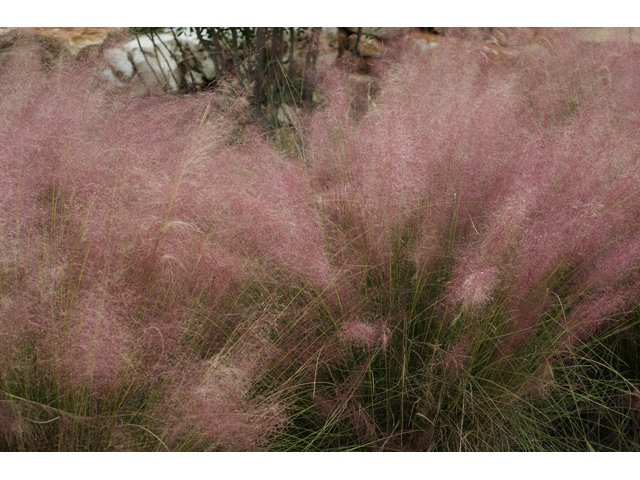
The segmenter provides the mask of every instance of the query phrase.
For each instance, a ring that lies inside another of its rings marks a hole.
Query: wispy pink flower
[[[492,297],[493,291],[499,280],[497,267],[489,267],[472,273],[467,276],[459,287],[457,291],[452,292],[454,299],[461,302],[465,305],[472,308],[479,308],[485,305]]]
[[[340,332],[340,337],[345,341],[357,346],[372,348],[379,346],[385,351],[391,339],[391,330],[380,320],[374,323],[365,322],[360,320],[346,321]]]

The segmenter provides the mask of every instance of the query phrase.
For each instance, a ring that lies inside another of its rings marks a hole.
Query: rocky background
[[[193,31],[166,28],[136,35],[128,28],[79,27],[35,28],[0,28],[0,64],[16,53],[15,46],[26,43],[39,43],[43,69],[59,61],[78,61],[100,58],[99,79],[112,91],[137,95],[176,93],[187,94],[217,83],[224,73],[233,93],[245,100],[256,93],[255,88],[238,75],[229,74],[229,65],[237,65],[237,57],[254,60],[250,52],[234,52],[226,51],[218,57],[202,45],[202,39]],[[442,42],[460,42],[492,61],[512,63],[531,49],[551,50],[553,46],[546,37],[544,28],[450,28],[324,27],[297,31],[292,55],[290,29],[285,29],[279,52],[283,67],[291,73],[309,71],[311,54],[314,64],[335,65],[343,67],[348,76],[348,83],[359,96],[369,97],[375,86],[375,74],[377,66],[398,57],[403,50],[411,49],[425,56]],[[582,28],[578,30],[584,42],[603,43],[622,39],[640,43],[640,29]],[[295,102],[283,100],[270,104],[262,97],[262,113],[274,123],[292,123],[291,109],[296,107]],[[266,66],[272,49],[269,37],[264,44]],[[308,106],[320,101],[312,91],[308,91]]]
[[[143,35],[139,43],[130,29],[122,27],[34,27],[20,28],[0,27],[0,59],[8,57],[15,43],[26,41],[36,41],[44,46],[45,55],[42,60],[48,63],[62,58],[82,59],[98,51],[104,53],[115,78],[104,72],[103,77],[120,87],[123,79],[130,75],[133,66],[141,77],[151,76],[152,71],[177,74],[177,66],[168,57],[179,56],[179,46],[188,47],[196,58],[203,63],[207,62],[205,50],[197,47],[198,39],[194,34],[174,37],[169,29],[151,39]],[[367,74],[375,65],[376,60],[389,51],[390,47],[413,48],[424,53],[437,46],[440,41],[458,39],[480,49],[490,56],[515,56],[519,53],[516,47],[529,43],[537,37],[541,39],[540,44],[544,45],[544,28],[419,28],[361,27],[361,39],[358,43],[358,27],[324,27],[320,29],[323,56],[339,61],[354,57],[357,71]],[[640,28],[625,29],[607,28],[579,28],[580,33],[585,42],[601,43],[615,40],[620,35],[635,42],[640,42]],[[294,56],[293,62],[304,62],[305,43],[303,38],[302,46]],[[179,86],[171,78],[168,82],[169,90],[176,90]],[[149,63],[141,56],[142,51],[155,59]],[[285,32],[284,44],[285,53],[289,48],[289,39]],[[162,54],[167,55],[167,62],[163,62]],[[305,36],[311,35],[311,29],[307,29]],[[357,55],[352,55],[357,44]],[[154,53],[154,46],[161,51]],[[285,54],[285,63],[290,59]],[[208,68],[214,68],[212,63]]]

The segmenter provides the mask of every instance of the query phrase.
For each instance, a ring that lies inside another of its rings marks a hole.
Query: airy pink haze
[[[510,331],[499,351],[507,355],[528,339],[547,311],[560,311],[561,348],[587,339],[637,302],[640,291],[640,184],[638,131],[640,127],[640,53],[635,45],[584,46],[563,33],[548,32],[549,39],[533,41],[519,56],[495,62],[465,42],[445,41],[426,57],[411,51],[378,73],[379,92],[353,115],[351,94],[340,71],[327,67],[319,89],[324,105],[302,119],[304,158],[292,158],[263,137],[239,107],[224,108],[218,94],[134,98],[114,96],[94,83],[95,64],[49,66],[45,75],[36,47],[28,47],[0,67],[0,363],[2,382],[20,383],[25,362],[37,359],[42,378],[53,379],[62,393],[88,389],[97,405],[114,397],[114,392],[153,386],[161,392],[148,407],[150,422],[170,449],[179,449],[186,438],[198,438],[193,448],[257,450],[287,424],[287,406],[280,394],[255,397],[256,385],[272,364],[308,368],[304,381],[310,383],[327,344],[337,360],[355,346],[390,353],[410,305],[402,304],[401,295],[422,294],[425,277],[442,287],[442,328],[463,311],[475,318],[500,310]],[[447,352],[443,367],[456,375],[463,371],[470,353],[469,340],[461,336]],[[345,414],[367,438],[373,435],[372,419],[351,399]],[[335,394],[351,398],[366,370],[359,365]],[[19,414],[0,409],[0,428],[15,436]],[[283,320],[299,322],[287,331]]]

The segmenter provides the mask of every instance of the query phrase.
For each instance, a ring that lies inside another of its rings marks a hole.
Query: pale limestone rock
[[[437,47],[438,45],[437,43],[433,42],[429,42],[425,39],[417,39],[414,43],[416,47],[421,54],[425,53]]]
[[[323,27],[321,31],[321,42],[330,48],[337,50],[339,46],[339,42],[338,29],[337,27]]]
[[[288,126],[292,125],[292,123],[283,106],[279,106],[277,112],[276,116],[278,123],[282,126]]]
[[[184,84],[191,86],[201,86],[215,77],[215,65],[213,59],[199,42],[195,33],[178,36],[177,40],[171,32],[154,35],[153,38],[145,35],[130,41],[121,49],[110,49],[104,54],[107,66],[101,77],[118,90],[124,88],[132,82],[133,77],[137,75],[139,83],[153,93],[160,93],[164,91],[175,92]],[[196,65],[196,69],[191,69],[184,77],[177,63],[185,60],[184,55],[190,56]]]
[[[178,37],[178,40],[183,47],[191,54],[198,64],[198,69],[204,76],[208,80],[212,80],[215,76],[215,64],[211,56],[207,53],[205,49],[199,42],[195,34]]]
[[[161,91],[165,89],[171,92],[177,90],[181,82],[181,76],[174,54],[178,54],[175,40],[171,34],[154,35],[153,41],[149,36],[140,36],[137,40],[133,40],[125,45],[124,49],[132,63],[145,85],[154,91]]]
[[[113,48],[105,51],[104,54],[104,59],[110,67],[103,70],[102,76],[108,83],[120,89],[125,89],[134,74],[134,68],[128,56],[123,50]]]
[[[192,86],[201,86],[215,77],[216,71],[214,60],[200,43],[195,32],[177,36],[177,41],[171,31],[157,34],[152,37],[144,35],[130,41],[119,49],[109,49],[105,55],[107,67],[102,73],[102,78],[116,89],[120,90],[132,85],[137,86],[134,91],[151,91],[152,93],[175,92],[183,85]],[[332,27],[320,30],[320,49],[317,59],[318,64],[335,62],[338,45],[338,28]],[[304,69],[306,64],[308,37],[312,32],[310,28],[296,44],[293,60],[297,69]],[[283,36],[285,57],[284,61],[289,63],[289,40],[290,32],[286,29]],[[179,67],[179,63],[183,65],[195,64],[195,68],[183,73]],[[364,45],[365,54],[375,53],[370,46]],[[186,57],[191,57],[189,62]]]
[[[89,47],[103,44],[110,36],[122,34],[127,29],[116,27],[30,27],[19,28],[12,27],[0,29],[0,36],[9,34],[15,32],[19,34],[30,33],[53,39],[59,42],[72,57],[76,57],[82,49]]]
[[[299,107],[283,104],[278,107],[276,117],[281,126],[285,126],[294,127],[298,129],[302,128],[301,122],[302,112]]]

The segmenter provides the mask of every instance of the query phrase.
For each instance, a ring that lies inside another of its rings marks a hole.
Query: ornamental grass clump
[[[234,127],[205,94],[195,98],[122,98],[101,91],[90,70],[55,65],[45,76],[38,73],[32,50],[19,52],[2,76],[2,213],[1,328],[4,449],[35,450],[72,450],[257,449],[286,423],[277,393],[253,399],[253,386],[261,372],[257,365],[270,357],[272,313],[262,299],[275,282],[309,283],[309,289],[331,296],[332,270],[324,253],[321,230],[305,193],[297,169],[256,135],[249,132],[237,143]]]
[[[408,56],[384,76],[379,95],[363,118],[349,117],[349,98],[333,87],[328,94],[330,106],[314,116],[309,143],[312,185],[320,198],[330,249],[362,298],[357,311],[390,318],[391,342],[384,352],[363,356],[356,345],[350,364],[327,368],[327,385],[351,384],[349,401],[365,411],[375,426],[360,440],[371,448],[489,450],[608,447],[593,429],[576,440],[559,439],[553,416],[536,416],[536,404],[573,391],[577,383],[565,387],[554,371],[569,362],[593,362],[598,348],[585,347],[610,329],[627,329],[638,318],[627,313],[638,299],[634,251],[638,208],[637,140],[631,140],[638,127],[631,103],[637,101],[630,65],[617,59],[631,55],[634,47],[625,44],[606,47],[580,44],[570,33],[547,31],[517,60],[490,61],[468,42],[445,42],[425,58]],[[341,425],[338,405],[326,417],[325,424],[343,433],[344,448],[354,448],[349,439],[358,438],[358,428],[346,413]],[[613,391],[579,390],[590,410]],[[601,275],[604,263],[616,272],[606,279]],[[619,396],[638,377],[629,377]],[[616,410],[608,408],[600,412],[605,418]],[[625,448],[637,448],[637,443],[627,442]],[[608,263],[618,253],[621,262]],[[356,383],[353,376],[366,371]]]
[[[630,43],[586,44],[572,31],[541,30],[528,35],[517,29],[509,38],[510,54],[493,55],[461,30],[424,54],[408,50],[378,68],[374,96],[353,98],[349,74],[329,65],[319,65],[321,107],[300,117],[285,149],[251,123],[249,112],[213,91],[189,96],[129,97],[110,94],[96,79],[96,63],[50,64],[41,72],[37,47],[27,46],[4,63],[0,78],[0,442],[2,450],[179,451],[228,450],[438,450],[442,451],[579,450],[637,450],[640,446],[638,403],[640,203],[637,47]]]

